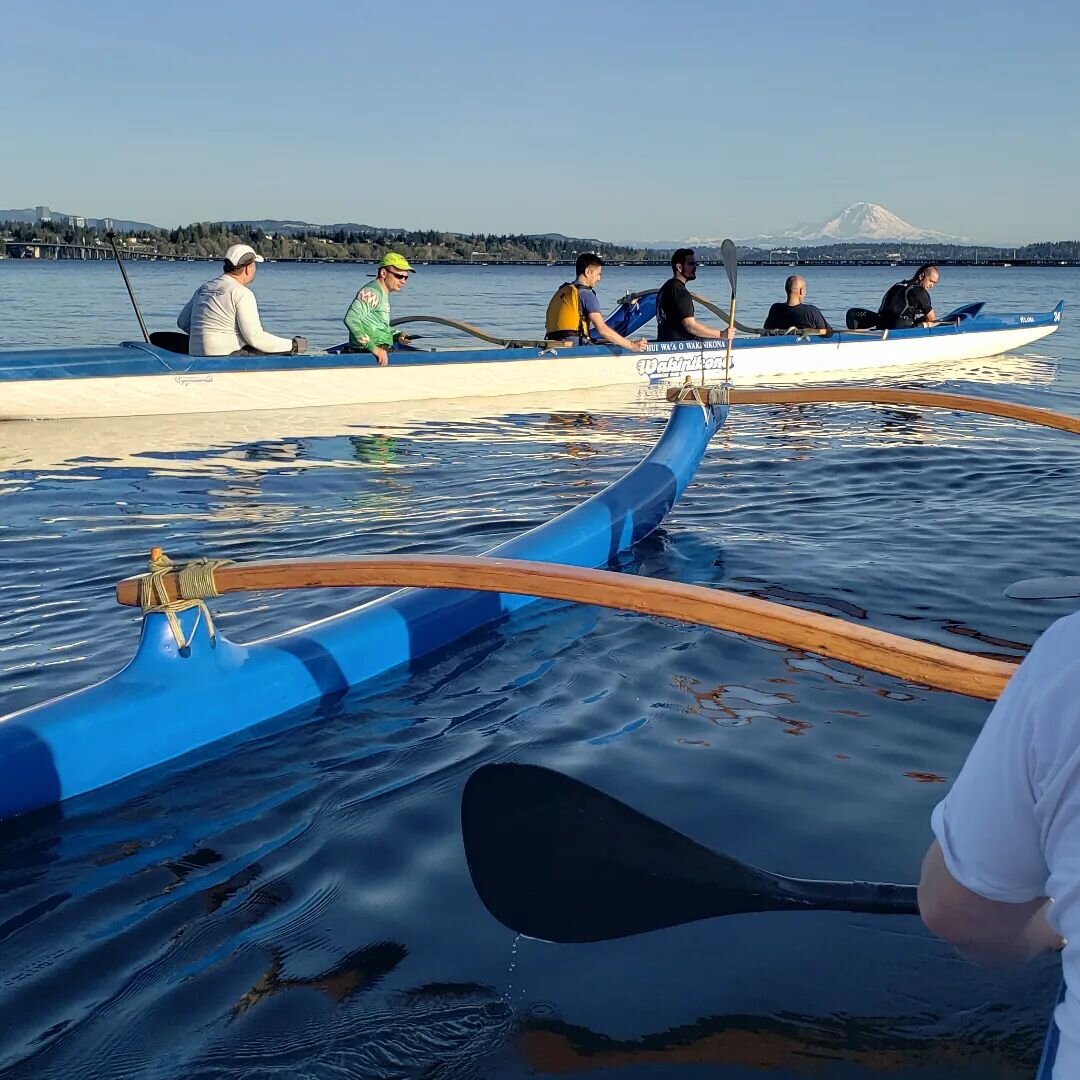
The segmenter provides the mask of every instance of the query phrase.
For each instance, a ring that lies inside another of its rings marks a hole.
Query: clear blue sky
[[[173,225],[196,220],[263,217],[491,232],[556,232],[614,240],[674,240],[691,235],[744,237],[826,218],[856,200],[876,201],[916,225],[996,244],[1080,237],[1080,13],[1065,1],[849,3],[598,0],[591,1],[257,0],[248,3],[164,0],[137,5],[128,0],[7,0],[0,8],[0,93],[3,103],[0,209],[47,203],[56,210]]]

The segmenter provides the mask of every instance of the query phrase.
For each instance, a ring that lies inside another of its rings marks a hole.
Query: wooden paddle
[[[826,910],[887,914],[918,914],[915,886],[853,881],[818,881],[783,877],[713,851],[597,789],[561,773],[535,765],[499,763],[481,766],[467,781],[462,798],[462,835],[471,878],[485,907],[501,923],[517,933],[554,943],[577,943],[609,940],[719,916],[754,912]]]
[[[728,322],[729,328],[725,359],[725,374],[724,381],[725,385],[730,385],[730,373],[732,342],[730,334],[735,326],[736,295],[737,277],[737,256],[735,244],[729,239],[725,239],[721,246],[721,256],[731,289],[731,296]]]
[[[614,572],[523,560],[446,555],[442,556],[370,556],[339,560],[256,563],[215,568],[212,591],[187,587],[183,572],[169,571],[159,582],[169,599],[189,599],[241,591],[376,586],[412,586],[483,591],[548,598],[636,612],[717,628],[815,653],[926,686],[988,700],[997,699],[1015,668],[1015,663],[965,653],[849,623],[836,618],[717,589]],[[138,607],[141,576],[122,580],[115,589],[118,603]]]

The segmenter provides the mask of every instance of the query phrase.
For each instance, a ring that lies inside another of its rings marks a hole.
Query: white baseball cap
[[[260,263],[264,261],[263,257],[256,253],[251,245],[241,244],[234,244],[229,247],[225,253],[224,258],[231,266],[236,267],[244,266],[252,262]]]

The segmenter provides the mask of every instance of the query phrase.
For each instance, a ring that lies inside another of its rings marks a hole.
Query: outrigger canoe
[[[486,342],[507,342],[506,347],[472,347],[440,349],[394,348],[388,368],[379,368],[368,355],[331,350],[325,353],[255,357],[193,357],[154,344],[130,341],[101,347],[0,351],[0,420],[209,413],[571,391],[626,384],[645,385],[690,377],[716,377],[727,370],[724,341],[652,343],[644,353],[632,353],[604,344],[572,346],[559,342],[500,339],[478,332]],[[1049,312],[992,314],[979,302],[956,309],[934,327],[887,331],[839,330],[827,334],[737,337],[733,343],[730,377],[734,385],[751,385],[763,378],[785,377],[795,381],[820,374],[984,358],[1024,347],[1053,333],[1061,322],[1063,302]],[[655,294],[628,294],[607,322],[622,333],[633,334],[655,316]],[[393,325],[426,321],[469,327],[434,316],[412,316],[395,320]],[[162,341],[173,335],[152,335]]]
[[[330,618],[252,644],[238,644],[213,631],[206,609],[198,604],[176,612],[147,611],[136,654],[127,666],[99,684],[0,718],[0,819],[59,802],[177,758],[229,736],[412,663],[533,601],[531,596],[458,590],[410,589],[398,591]],[[584,503],[487,553],[503,560],[539,560],[574,567],[602,567],[658,527],[690,481],[713,434],[724,422],[729,407],[717,391],[702,390],[686,403],[676,404],[659,442],[634,469]],[[180,637],[174,636],[171,619],[177,621]]]

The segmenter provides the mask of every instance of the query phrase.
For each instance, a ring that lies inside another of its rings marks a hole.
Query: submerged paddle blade
[[[1080,597],[1080,576],[1061,576],[1026,579],[1013,583],[1004,590],[1004,595],[1010,598],[1025,599],[1047,599]]]
[[[721,248],[721,255],[724,266],[731,288],[733,296],[735,295],[737,282],[737,257],[736,248],[734,242],[729,239],[725,239],[722,243]]]
[[[817,882],[785,879],[710,850],[674,830],[590,786],[558,772],[532,765],[494,764],[481,767],[470,778],[463,793],[462,822],[465,851],[472,879],[482,902],[497,920],[518,933],[550,942],[575,943],[608,940],[722,915],[752,912],[819,908],[908,913],[915,911],[913,887],[844,882]]]

